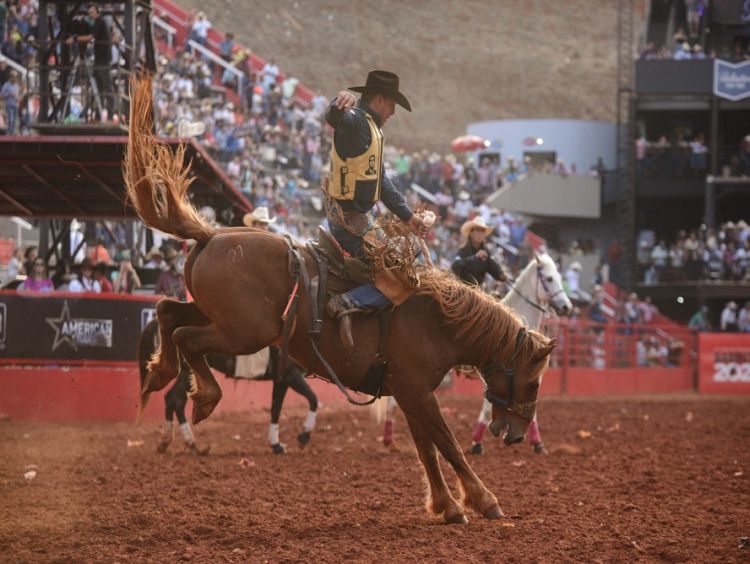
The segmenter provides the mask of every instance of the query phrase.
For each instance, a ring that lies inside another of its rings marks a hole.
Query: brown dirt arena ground
[[[447,525],[424,512],[422,474],[402,417],[396,422],[401,451],[387,453],[378,441],[379,428],[370,421],[368,409],[322,407],[312,444],[301,452],[293,443],[305,410],[289,409],[282,421],[282,435],[292,448],[286,456],[273,456],[265,444],[267,411],[216,418],[196,428],[198,439],[211,441],[212,453],[206,458],[191,458],[175,443],[167,455],[156,455],[157,425],[0,423],[0,561],[59,561],[333,562],[350,561],[524,562],[537,561],[621,562],[626,561],[750,561],[750,548],[738,548],[741,537],[750,535],[750,399],[710,398],[688,395],[643,399],[548,399],[541,408],[542,430],[552,453],[545,457],[533,454],[528,445],[505,448],[493,438],[485,456],[471,459],[476,472],[497,495],[507,517],[497,522],[470,515],[469,525]],[[478,398],[443,396],[444,412],[464,444],[468,439],[479,404]],[[37,476],[27,484],[23,474],[31,463],[38,466]],[[252,467],[239,466],[241,457],[252,459]],[[128,446],[128,441],[144,440],[143,446]]]

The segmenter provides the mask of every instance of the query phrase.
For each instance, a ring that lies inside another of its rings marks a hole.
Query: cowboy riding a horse
[[[162,345],[149,362],[145,392],[163,389],[178,372],[178,348],[195,375],[193,423],[207,418],[221,399],[221,390],[205,360],[205,353],[250,354],[275,343],[287,355],[307,370],[339,385],[342,390],[363,390],[374,365],[380,368],[379,394],[394,396],[405,415],[429,484],[427,508],[450,522],[466,522],[465,506],[490,519],[503,516],[497,500],[470,467],[443,416],[434,392],[448,369],[461,363],[480,367],[486,384],[485,397],[493,404],[490,431],[510,445],[522,441],[535,414],[538,389],[555,343],[536,331],[526,329],[521,319],[498,301],[436,269],[417,267],[418,279],[409,297],[385,316],[334,314],[349,319],[357,346],[347,348],[325,307],[328,297],[326,280],[346,273],[334,249],[323,250],[321,246],[298,247],[287,238],[252,228],[216,228],[209,225],[189,202],[190,166],[184,162],[184,148],[174,153],[153,134],[153,97],[150,79],[135,82],[131,96],[129,143],[124,165],[128,198],[145,224],[177,238],[195,240],[185,266],[185,282],[194,300],[188,304],[165,298],[156,306]],[[387,120],[397,103],[405,101],[394,81],[368,81],[382,90],[373,96]],[[451,464],[460,482],[461,500],[456,500],[447,485],[438,460],[438,451]],[[343,187],[360,177],[371,178],[370,158],[365,166],[356,165],[356,179],[340,170],[331,173],[345,175]],[[374,184],[369,184],[371,200],[386,185],[376,155]],[[380,127],[369,112],[362,119],[381,145]],[[401,218],[418,231],[423,222],[404,210]],[[351,113],[351,99],[337,97],[340,112]],[[365,299],[355,305],[363,309],[377,304]],[[351,280],[345,294],[362,283]]]

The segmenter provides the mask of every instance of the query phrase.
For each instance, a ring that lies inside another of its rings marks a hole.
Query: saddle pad
[[[265,348],[254,354],[237,356],[237,362],[235,378],[246,379],[263,379],[269,360],[269,348]]]

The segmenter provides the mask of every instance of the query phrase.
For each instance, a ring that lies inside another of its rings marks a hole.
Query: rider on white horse
[[[546,253],[534,254],[535,260],[530,261],[512,285],[501,303],[511,308],[524,320],[528,328],[538,330],[549,305],[560,317],[569,315],[573,307],[563,288],[561,276],[552,258]],[[491,404],[485,400],[472,436],[472,446],[468,453],[475,454],[483,454],[482,438],[491,418]],[[536,415],[530,424],[528,432],[529,440],[537,453],[546,453],[539,430]]]

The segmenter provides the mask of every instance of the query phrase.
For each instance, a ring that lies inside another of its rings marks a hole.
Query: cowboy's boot
[[[355,308],[344,294],[340,294],[331,298],[326,305],[326,313],[338,321],[339,327],[340,339],[347,347],[351,348],[355,347],[352,335],[351,314]]]

